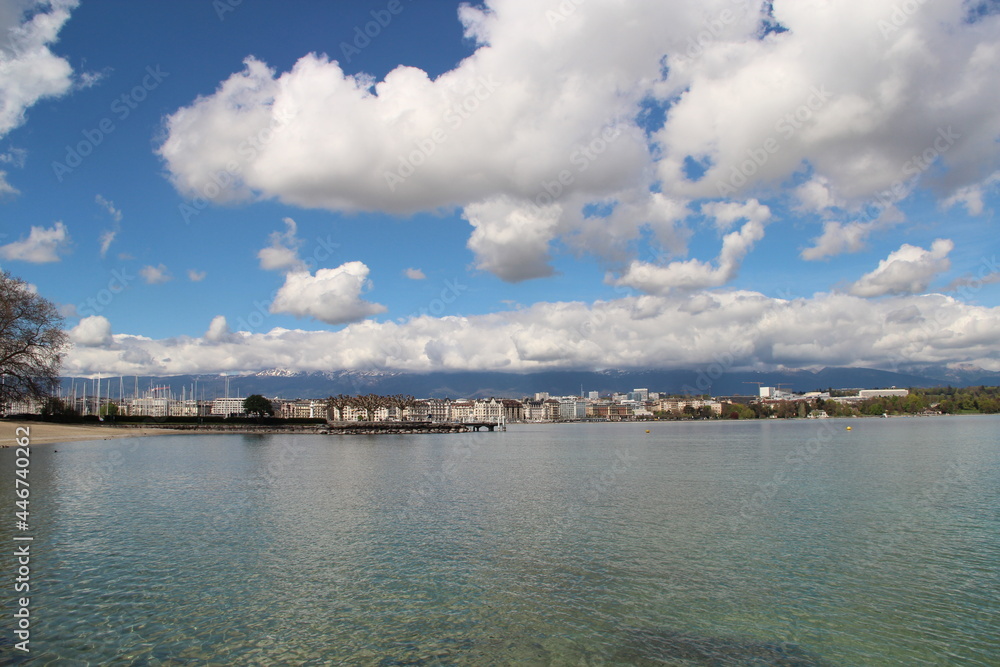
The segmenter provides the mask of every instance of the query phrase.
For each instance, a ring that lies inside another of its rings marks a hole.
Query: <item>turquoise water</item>
[[[32,664],[669,665],[999,665],[1000,650],[1000,417],[513,426],[505,433],[387,436],[182,435],[33,447],[32,466]],[[6,612],[0,645],[4,660],[25,658],[12,650],[13,558],[3,559]],[[0,451],[0,496],[13,514],[14,449]],[[0,523],[0,540],[12,546],[13,516]]]

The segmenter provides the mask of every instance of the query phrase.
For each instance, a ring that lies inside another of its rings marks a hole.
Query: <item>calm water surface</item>
[[[33,447],[31,470],[32,560],[32,650],[27,663],[70,665],[129,664],[613,665],[1000,665],[1000,417],[512,426],[506,433],[406,436],[170,436]],[[5,607],[1,661],[24,659],[12,650],[13,558],[2,559]],[[0,492],[12,515],[14,451],[0,451]],[[0,541],[12,546],[13,518],[0,522]]]

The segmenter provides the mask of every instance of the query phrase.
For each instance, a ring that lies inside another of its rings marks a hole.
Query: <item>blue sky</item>
[[[480,5],[416,2],[53,2],[20,0],[0,9],[4,59],[0,71],[0,265],[61,306],[74,346],[67,354],[67,372],[150,375],[288,370],[427,370],[645,367],[816,368],[830,365],[905,368],[944,365],[1000,370],[1000,278],[994,218],[1000,179],[999,17],[989,3],[975,13],[960,0],[906,8],[888,0],[806,8],[793,2],[560,2],[497,0]]]

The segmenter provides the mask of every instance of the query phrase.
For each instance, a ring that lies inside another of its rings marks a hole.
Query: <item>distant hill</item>
[[[229,377],[229,396],[244,396],[255,394],[286,398],[321,398],[340,393],[411,394],[420,398],[522,397],[544,392],[557,396],[596,391],[605,394],[643,388],[663,393],[729,395],[757,395],[759,383],[798,392],[846,388],[965,386],[1000,383],[995,376],[968,373],[969,382],[930,376],[860,368],[825,368],[816,372],[804,370],[718,373],[709,367],[702,371],[689,369],[659,370],[557,371],[523,374],[492,372],[417,373],[344,371],[301,373],[273,370],[255,374]],[[226,377],[219,375],[181,375],[177,376],[137,379],[140,394],[154,386],[169,387],[176,397],[185,394],[212,399],[226,394]],[[134,394],[137,382],[135,377],[115,378],[102,380],[102,395],[118,396],[120,388],[126,397]],[[77,378],[63,378],[63,388],[68,391],[75,383],[79,394],[83,384],[93,394],[93,381]]]

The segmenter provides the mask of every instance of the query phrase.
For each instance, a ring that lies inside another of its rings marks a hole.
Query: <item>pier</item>
[[[341,421],[331,423],[323,430],[333,435],[350,434],[407,434],[430,433],[462,433],[471,431],[478,432],[484,428],[492,432],[497,429],[505,430],[505,425],[492,422],[440,422],[418,421]]]

